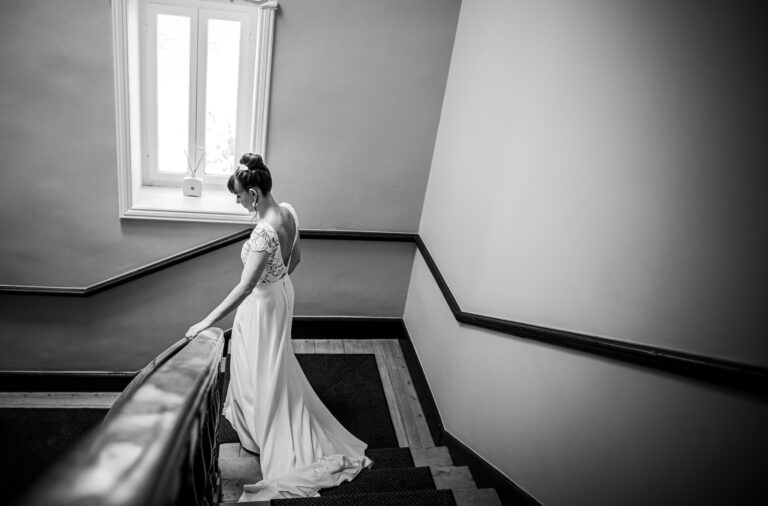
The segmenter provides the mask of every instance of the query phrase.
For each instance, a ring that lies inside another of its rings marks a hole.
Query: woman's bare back
[[[277,233],[284,265],[287,265],[291,255],[294,243],[295,234],[297,233],[296,224],[290,210],[286,207],[282,205],[278,205],[269,215],[263,217],[262,221],[270,225]]]

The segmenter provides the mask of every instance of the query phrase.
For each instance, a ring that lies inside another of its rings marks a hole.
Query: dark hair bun
[[[271,191],[272,185],[271,173],[265,164],[261,155],[252,153],[247,153],[241,156],[240,162],[241,166],[230,177],[226,185],[231,193],[236,193],[235,182],[241,188],[247,190],[254,188],[261,190],[263,194],[267,194]]]
[[[250,170],[268,170],[265,164],[261,155],[252,153],[245,153],[241,158],[239,163],[246,166]]]

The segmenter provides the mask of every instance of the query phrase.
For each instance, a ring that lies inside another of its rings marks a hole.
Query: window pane
[[[187,161],[184,153],[189,149],[189,76],[190,54],[190,17],[159,14],[157,20],[157,90],[158,170],[163,172],[184,173],[187,169]]]
[[[205,173],[210,174],[227,174],[234,168],[239,67],[240,41],[240,22],[227,20],[209,19],[208,26],[207,68],[206,84],[205,149],[206,160]]]

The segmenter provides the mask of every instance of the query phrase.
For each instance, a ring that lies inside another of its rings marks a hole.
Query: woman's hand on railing
[[[189,328],[185,335],[186,339],[191,340],[204,330],[212,326],[212,323],[206,320],[197,323]]]

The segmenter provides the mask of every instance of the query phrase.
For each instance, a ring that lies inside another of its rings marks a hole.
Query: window
[[[121,217],[156,218],[202,221],[249,221],[249,216],[227,192],[224,184],[242,153],[249,151],[264,153],[274,17],[277,1],[169,0],[113,0],[118,132],[118,168],[120,179]],[[192,171],[205,182],[202,197],[183,196],[181,189],[183,178]]]

